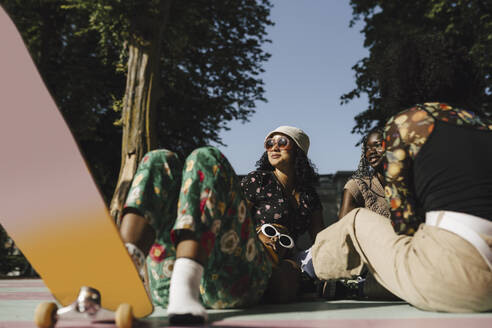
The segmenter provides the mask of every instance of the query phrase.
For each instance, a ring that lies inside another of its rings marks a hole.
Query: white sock
[[[189,314],[202,317],[207,321],[207,313],[199,299],[199,292],[200,284],[204,269],[203,266],[196,261],[186,258],[178,258],[175,262],[171,278],[170,287],[168,308],[167,309],[168,316],[183,314]]]

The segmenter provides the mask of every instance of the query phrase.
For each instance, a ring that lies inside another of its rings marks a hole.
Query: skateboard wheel
[[[57,310],[58,308],[56,304],[52,302],[44,302],[39,304],[36,308],[35,313],[35,323],[37,327],[42,328],[53,328],[57,321]]]
[[[119,328],[130,328],[132,327],[133,319],[133,310],[131,305],[124,303],[119,305],[116,312],[115,317],[116,326]]]

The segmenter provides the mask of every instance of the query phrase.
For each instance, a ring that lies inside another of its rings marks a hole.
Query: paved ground
[[[282,305],[265,305],[245,310],[209,311],[209,327],[295,327],[360,328],[386,327],[390,328],[425,328],[429,327],[446,328],[455,328],[459,327],[474,328],[492,327],[492,312],[476,314],[449,314],[420,311],[404,303],[345,301],[313,301]],[[37,279],[28,280],[0,280],[0,328],[35,328],[32,318],[35,307],[42,301],[53,301],[52,296],[41,280]],[[156,308],[155,312],[149,317],[138,322],[136,327],[154,328],[169,327],[166,311],[160,308]],[[57,327],[84,327],[111,328],[115,327],[114,323],[65,322],[60,321]]]

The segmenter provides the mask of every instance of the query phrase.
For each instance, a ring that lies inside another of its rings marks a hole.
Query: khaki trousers
[[[455,234],[443,229],[422,224],[413,236],[397,235],[388,219],[364,208],[359,208],[352,211],[339,221],[319,233],[312,248],[313,263],[316,274],[320,279],[330,279],[348,277],[357,274],[365,263],[378,282],[398,297],[423,310],[453,312],[476,312],[492,310],[492,272],[476,249],[468,242]]]

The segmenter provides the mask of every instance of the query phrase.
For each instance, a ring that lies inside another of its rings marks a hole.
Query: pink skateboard
[[[101,307],[114,311],[124,303],[123,315],[143,317],[152,313],[153,307],[148,294],[111,218],[74,139],[68,127],[43,82],[15,26],[0,6],[0,34],[3,45],[0,54],[0,96],[2,117],[0,121],[0,145],[3,153],[0,166],[0,222],[40,276],[60,305],[67,306],[77,300],[80,288],[86,286],[99,293]],[[49,309],[39,310],[47,316],[54,315],[53,306],[45,305]]]

